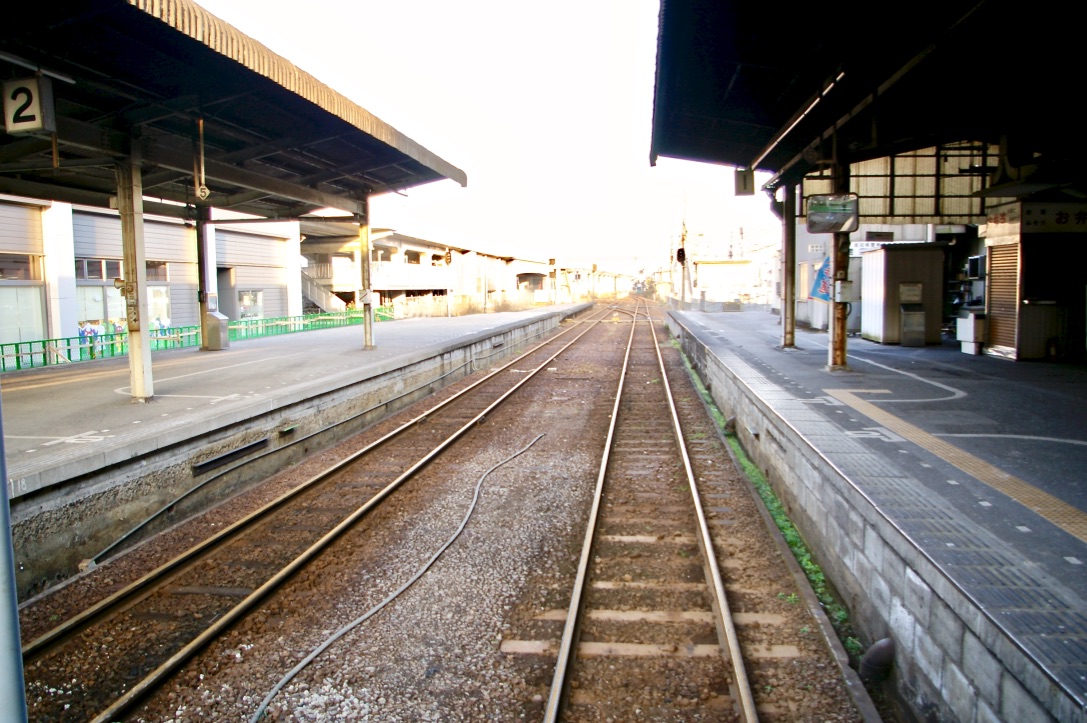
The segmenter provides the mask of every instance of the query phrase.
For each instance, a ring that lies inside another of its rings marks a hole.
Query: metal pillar
[[[370,211],[370,202],[368,194],[364,201],[364,211],[358,231],[361,277],[362,302],[364,333],[364,349],[369,350],[374,349],[373,324],[373,313],[371,279],[371,270],[370,227],[369,223]],[[356,294],[356,309],[359,308],[358,292]]]
[[[681,266],[681,281],[680,310],[686,310],[687,298],[688,270],[685,258],[680,264]]]
[[[209,350],[209,321],[208,316],[209,306],[208,291],[209,285],[208,264],[208,224],[210,220],[210,208],[205,206],[197,206],[196,237],[198,273],[198,295],[199,317],[201,336],[201,350]],[[217,311],[217,304],[215,304],[210,310]]]
[[[797,210],[796,187],[790,183],[784,187],[782,228],[783,233],[782,304],[782,348],[795,348],[796,255],[796,222]]]
[[[207,316],[208,308],[207,290],[208,286],[207,279],[207,225],[209,210],[204,207],[198,207],[197,211],[198,215],[196,222],[196,241],[198,276],[198,287],[197,291],[198,305],[198,315],[200,328],[201,350],[207,350],[209,337]]]
[[[131,396],[134,401],[145,402],[154,397],[148,313],[142,194],[141,156],[137,138],[132,138],[132,151],[127,160],[116,167],[118,194],[117,199],[121,222],[125,295],[127,321]]]
[[[6,469],[2,417],[0,409],[0,478],[4,490],[0,505],[0,566],[0,666],[0,719],[7,721],[27,721],[27,712],[19,626],[18,607],[9,503],[10,492]]]
[[[828,325],[830,340],[828,347],[828,369],[833,370],[843,370],[847,368],[847,305],[836,300],[837,282],[846,280],[848,273],[849,251],[849,233],[834,233],[831,254],[831,273],[834,284],[831,305],[831,318]],[[848,194],[850,189],[849,166],[838,161],[833,167],[833,178],[834,194]]]

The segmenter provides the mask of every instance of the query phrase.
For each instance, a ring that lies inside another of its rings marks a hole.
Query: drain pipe
[[[13,548],[9,502],[9,483],[6,469],[2,419],[2,410],[0,410],[0,481],[4,490],[0,505],[0,591],[0,702],[0,719],[27,722],[27,715],[19,624]]]
[[[862,680],[866,682],[881,682],[887,678],[894,664],[895,646],[893,638],[888,637],[875,642],[862,656],[859,673]]]

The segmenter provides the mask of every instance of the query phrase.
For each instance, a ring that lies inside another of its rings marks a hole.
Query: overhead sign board
[[[734,175],[735,196],[745,196],[754,195],[754,169],[736,169]]]
[[[3,102],[5,129],[7,133],[12,134],[35,132],[51,132],[56,131],[51,82],[47,76],[36,76],[15,80],[3,82]]]
[[[806,216],[807,220],[807,229],[809,233],[850,233],[857,230],[859,223],[859,206],[857,194],[847,194],[821,195],[812,195],[807,198]]]

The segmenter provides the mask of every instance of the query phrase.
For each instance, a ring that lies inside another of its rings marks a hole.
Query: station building
[[[102,334],[122,333],[126,327],[126,304],[120,282],[123,278],[121,222],[116,210],[0,194],[0,344],[76,337],[91,325],[100,325]],[[376,228],[371,235],[370,270],[375,302],[394,317],[458,315],[578,300],[596,295],[612,296],[630,291],[630,278],[590,268],[573,268],[415,237],[389,229]],[[241,321],[343,311],[354,306],[360,292],[360,246],[357,237],[305,236],[303,221],[250,223],[216,210],[220,223],[209,223],[209,265],[214,264],[218,311],[229,320]],[[145,215],[144,224],[148,311],[152,331],[200,325],[196,224],[182,218]]]
[[[76,337],[85,324],[101,324],[107,334],[122,331],[126,318],[126,302],[116,280],[123,279],[121,221],[116,211],[40,199],[0,196],[0,343]],[[231,320],[301,315],[302,311],[298,222],[276,222],[232,227],[213,226],[219,310]],[[178,218],[146,216],[144,226],[148,311],[152,329],[199,325],[197,244],[194,224]]]

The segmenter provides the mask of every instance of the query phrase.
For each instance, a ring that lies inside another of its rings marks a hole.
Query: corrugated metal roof
[[[1052,2],[1018,6],[1012,11],[994,0],[915,0],[887,23],[872,23],[872,3],[847,0],[799,11],[783,11],[781,4],[724,0],[661,0],[650,159],[659,155],[766,170],[778,174],[772,184],[792,183],[831,160],[851,163],[959,141],[1007,143],[1016,172],[993,183],[1023,182],[1031,164],[1044,188],[1076,183],[1083,192],[1082,168],[1087,155],[1087,143],[1074,120],[1080,115],[1074,81],[1068,71],[1082,65],[1080,27]]]
[[[189,0],[127,0],[130,4],[227,58],[268,79],[417,161],[464,187],[467,183],[465,172],[440,158],[358,105],[258,42]]]
[[[365,213],[363,200],[369,195],[405,189],[448,178],[465,186],[465,173],[190,0],[51,0],[49,10],[17,24],[0,24],[0,74],[9,79],[30,76],[38,67],[55,79],[52,86],[57,131],[0,134],[0,193],[108,207],[116,191],[115,164],[138,150],[145,195],[166,201],[154,207],[154,213],[192,217],[196,206],[206,205],[267,218],[297,218],[320,208],[333,207],[355,216]]]

